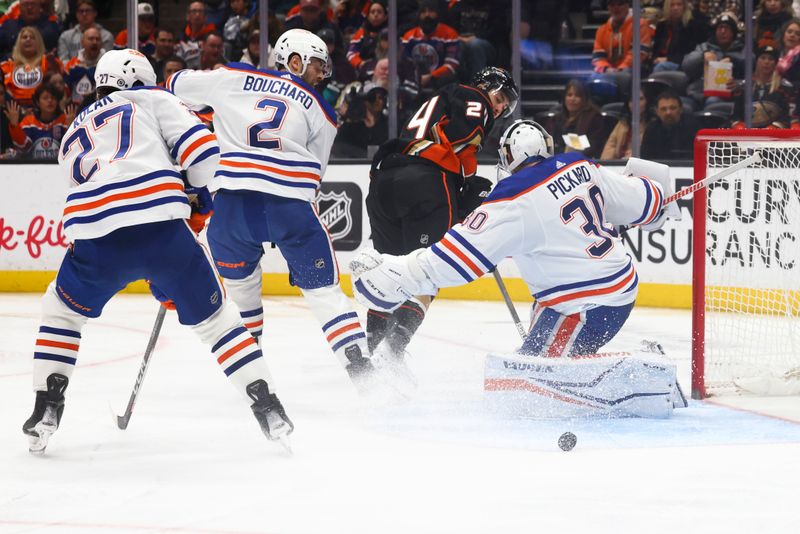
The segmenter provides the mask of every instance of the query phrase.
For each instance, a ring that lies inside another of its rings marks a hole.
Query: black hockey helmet
[[[504,118],[510,116],[516,107],[519,100],[519,91],[510,73],[504,69],[496,67],[485,67],[475,74],[472,80],[472,85],[481,88],[488,93],[496,91],[503,91],[508,98],[509,104],[502,116]]]

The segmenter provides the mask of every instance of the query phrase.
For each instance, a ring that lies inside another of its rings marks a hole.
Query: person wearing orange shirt
[[[32,98],[36,89],[42,82],[45,74],[52,70],[61,72],[63,69],[60,61],[51,54],[46,54],[44,42],[41,35],[35,27],[25,27],[19,33],[12,52],[12,58],[0,63],[0,71],[2,71],[2,89],[15,101],[27,110],[33,106]]]
[[[152,6],[147,3],[141,3],[137,5],[138,27],[138,50],[148,56],[152,55],[155,51],[155,37],[154,33],[155,25],[155,12]],[[128,48],[128,34],[126,29],[118,33],[115,39],[115,49],[124,49]]]

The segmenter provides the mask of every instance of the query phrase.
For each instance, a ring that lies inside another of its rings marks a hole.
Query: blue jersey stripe
[[[332,346],[332,350],[335,351],[347,344],[358,339],[367,337],[363,332],[360,332],[342,339],[336,343]]]
[[[34,359],[55,361],[72,365],[76,365],[76,358],[60,355],[47,353],[35,352],[33,357]]]
[[[207,130],[209,129],[203,124],[197,124],[182,134],[176,142],[170,152],[173,159],[177,159],[179,150],[182,144],[190,137],[194,134],[204,129]]]
[[[357,314],[354,312],[347,312],[349,313],[342,314],[334,318],[322,326],[322,330],[325,331],[333,325],[342,321],[349,318],[357,318]]]
[[[78,333],[80,332],[63,329],[45,326],[40,326],[39,331],[41,333],[46,333],[65,336],[78,338],[80,339],[82,334]]]
[[[248,332],[246,328],[242,327],[236,327],[227,334],[220,339],[212,348],[212,353],[217,351],[222,346],[238,336]]]
[[[220,150],[218,146],[213,146],[205,151],[192,161],[189,165],[190,166],[194,165],[201,162],[214,155],[220,153]]]
[[[228,152],[220,154],[222,158],[235,157],[269,162],[287,166],[296,166],[317,168],[321,170],[321,165],[312,161],[303,161],[285,160],[269,156],[258,154],[254,154],[243,152]]]
[[[630,258],[625,267],[619,271],[611,275],[604,277],[586,281],[571,283],[553,287],[533,295],[536,299],[540,299],[554,293],[569,290],[580,288],[597,284],[601,284],[608,283],[626,274],[630,269],[632,265]]]
[[[68,195],[67,202],[80,199],[95,197],[110,191],[140,184],[156,178],[167,177],[165,176],[181,179],[180,173],[170,170],[159,170],[126,181],[109,183],[100,187],[86,191],[77,191]]]
[[[225,369],[224,370],[225,375],[229,376],[236,371],[248,363],[258,358],[262,357],[262,353],[258,350],[257,351],[243,357],[236,362]]]
[[[141,203],[125,205],[105,210],[96,214],[88,216],[71,218],[64,222],[64,228],[77,224],[86,224],[93,223],[108,217],[121,213],[144,210],[149,208],[172,203],[189,204],[187,197],[183,193],[178,196],[169,196],[156,199]]]
[[[445,253],[435,244],[430,248],[436,255],[449,265],[455,270],[468,282],[473,281],[473,277],[472,279],[463,268]]]
[[[632,224],[639,224],[646,219],[651,207],[652,194],[650,185],[646,179],[639,178],[644,186],[646,194],[645,206],[642,214],[639,218],[632,222]]]
[[[260,179],[280,185],[297,188],[302,188],[317,189],[318,184],[300,183],[283,180],[262,173],[252,172],[239,172],[223,170],[218,170],[215,174],[215,176],[222,176],[234,178],[255,178]]]
[[[452,229],[447,232],[453,237],[484,265],[485,270],[489,271],[493,269],[494,265],[479,251],[470,243],[453,229]]]
[[[244,311],[240,311],[240,316],[243,317],[252,317],[263,314],[263,307],[262,307],[252,310]]]

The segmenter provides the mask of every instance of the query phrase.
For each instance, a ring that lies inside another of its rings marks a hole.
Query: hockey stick
[[[694,184],[671,195],[664,201],[663,205],[666,205],[676,200],[693,193],[700,189],[704,188],[719,180],[728,176],[733,173],[746,167],[753,163],[757,163],[761,161],[761,157],[760,152],[755,151],[754,154],[727,168]]]
[[[167,310],[164,306],[159,306],[159,310],[154,324],[148,344],[145,351],[143,360],[132,391],[127,407],[123,416],[115,416],[117,427],[122,430],[125,430],[129,423],[135,403],[146,373],[152,353],[158,339],[160,332]]]
[[[499,289],[501,293],[518,332],[524,342],[527,336],[526,330],[519,317],[502,278],[496,267],[492,272]]]

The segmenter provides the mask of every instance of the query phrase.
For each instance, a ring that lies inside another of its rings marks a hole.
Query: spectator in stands
[[[247,48],[243,50],[242,56],[239,61],[243,63],[258,67],[260,62],[260,30],[256,29],[250,33],[248,40]],[[274,54],[272,54],[272,47],[268,45],[268,55],[266,68],[271,69],[275,69],[275,61]]]
[[[203,2],[196,1],[190,3],[187,8],[187,13],[186,17],[187,23],[176,49],[176,54],[184,59],[188,65],[195,65],[199,64],[199,58],[201,50],[201,43],[208,34],[217,30],[215,25],[207,22],[205,12],[205,7]]]
[[[137,7],[138,31],[138,50],[148,56],[152,56],[155,50],[155,37],[154,33],[155,25],[155,12],[152,6],[148,3],[139,3]],[[120,49],[128,48],[128,37],[127,28],[117,34],[115,40],[115,48]]]
[[[546,127],[553,137],[556,153],[576,151],[574,147],[567,147],[564,135],[568,134],[585,135],[588,139],[590,147],[580,151],[588,157],[598,158],[602,151],[606,140],[603,136],[603,121],[598,109],[591,100],[586,86],[581,81],[574,79],[568,82],[565,87],[565,92],[559,112],[551,119]]]
[[[82,46],[77,55],[67,62],[64,68],[64,76],[71,102],[80,107],[86,97],[90,97],[94,93],[95,87],[94,75],[96,66],[103,53],[101,33],[96,27],[88,27],[84,32],[82,38]]]
[[[219,65],[223,65],[227,63],[227,59],[223,56],[224,41],[222,35],[215,31],[205,35],[200,44],[201,48],[200,54],[194,60],[187,60],[187,65],[189,69],[208,70],[212,70]]]
[[[610,160],[627,159],[631,157],[633,145],[632,140],[632,129],[631,124],[633,99],[631,98],[626,104],[624,113],[620,118],[608,138],[603,149],[600,160]],[[648,122],[652,119],[652,114],[648,106],[645,93],[641,91],[639,101],[640,125],[640,130],[639,134],[640,144],[646,130]]]
[[[332,156],[343,158],[366,158],[368,153],[368,147],[380,145],[388,139],[388,121],[384,113],[386,108],[386,90],[368,82],[362,86],[356,83],[348,87],[347,92],[338,107],[341,119],[341,123],[332,150]]]
[[[435,89],[457,80],[457,71],[459,67],[460,46],[459,35],[453,28],[439,21],[438,4],[437,0],[419,0],[418,25],[405,33],[402,38],[402,57],[411,61],[415,66],[420,87]]]
[[[203,0],[205,11],[206,20],[209,24],[213,24],[218,29],[222,28],[228,15],[228,0]]]
[[[460,56],[460,79],[467,82],[479,71],[488,66],[508,63],[508,37],[510,33],[509,17],[511,7],[510,2],[504,1],[487,2],[483,0],[461,0],[457,2],[449,2],[446,22],[459,33],[461,55]],[[501,56],[503,61],[498,61]],[[497,53],[502,50],[502,54]]]
[[[791,120],[789,114],[789,106],[784,96],[780,93],[772,93],[761,99],[752,103],[752,113],[751,128],[784,129],[789,127]],[[731,128],[736,129],[743,129],[747,128],[745,121],[741,119],[732,121]]]
[[[62,110],[66,110],[72,102],[70,97],[68,94],[70,90],[66,83],[64,74],[61,71],[51,70],[44,75],[41,85],[51,85],[57,89],[63,96],[60,102],[60,106]]]
[[[350,41],[349,47],[347,53],[347,58],[355,69],[358,69],[365,60],[373,58],[380,31],[388,26],[388,14],[385,0],[378,0],[371,3],[367,17],[362,26],[355,33]]]
[[[775,71],[781,76],[796,86],[800,86],[800,19],[794,18],[784,24],[779,33],[779,40],[781,43],[781,54]]]
[[[0,27],[0,54],[6,58],[17,40],[19,32],[26,27],[34,27],[41,36],[46,52],[55,51],[57,46],[61,28],[55,17],[46,13],[42,6],[41,0],[19,0],[19,17],[6,20]]]
[[[546,69],[552,67],[554,50],[557,46],[562,35],[564,25],[568,19],[568,2],[561,0],[537,0],[533,2],[522,2],[520,27],[521,39],[521,52],[524,63],[536,69]]]
[[[66,64],[69,60],[77,56],[82,46],[82,42],[83,32],[88,28],[93,27],[97,28],[101,35],[101,41],[102,49],[107,51],[113,49],[114,45],[114,36],[107,30],[100,25],[96,23],[97,11],[95,4],[93,0],[79,0],[76,9],[76,15],[77,21],[76,25],[72,28],[63,32],[58,39],[58,56],[61,61]]]
[[[740,78],[744,77],[744,69],[743,42],[737,38],[738,28],[738,21],[732,13],[724,13],[714,21],[714,35],[707,41],[698,45],[695,50],[686,56],[682,63],[682,69],[687,75],[689,79],[693,81],[687,89],[687,93],[698,102],[702,103],[705,99],[703,92],[703,78],[706,67],[710,61],[732,62],[733,66],[733,78]]]
[[[334,21],[342,34],[346,42],[350,42],[354,34],[361,28],[368,17],[371,6],[374,2],[370,0],[340,0],[336,5],[332,21]]]
[[[793,107],[796,89],[792,84],[778,75],[776,69],[779,54],[776,48],[769,45],[760,48],[757,52],[752,79],[752,91],[753,99],[751,105],[766,100],[767,96],[776,93],[781,94],[780,98],[776,97],[772,100],[775,104],[786,103],[786,107]],[[746,102],[744,100],[744,87],[747,80],[734,80],[729,85],[734,101],[734,111],[732,117],[734,124],[743,121]]]
[[[325,19],[331,22],[335,21],[335,12],[330,6],[328,0],[317,0],[317,5]],[[301,1],[290,8],[286,15],[285,20],[287,23],[300,17],[302,9],[308,3]],[[291,29],[289,26],[285,29]]]
[[[285,30],[300,28],[316,33],[324,29],[330,29],[334,34],[336,41],[336,49],[345,50],[345,44],[339,29],[326,16],[326,12],[322,10],[319,0],[301,0],[299,3],[300,8],[299,15],[290,19],[287,17],[285,25]]]
[[[683,112],[682,105],[679,95],[675,91],[668,89],[661,93],[656,100],[656,117],[648,123],[642,140],[641,151],[641,157],[653,160],[691,159],[694,138],[699,128],[697,122],[691,114]]]
[[[761,0],[758,8],[755,14],[755,23],[753,28],[754,38],[754,43],[757,47],[770,46],[777,47],[778,44],[777,35],[781,27],[788,21],[792,19],[794,15],[791,4],[791,0]]]
[[[704,9],[710,21],[712,21],[724,13],[732,13],[737,19],[741,19],[744,13],[742,8],[743,4],[742,0],[698,0],[701,9]]]
[[[187,68],[186,62],[180,56],[175,55],[166,59],[164,63],[164,69],[163,69],[165,81],[169,79],[173,74],[179,71]],[[165,83],[159,83],[162,87]]]
[[[226,57],[234,60],[238,60],[242,50],[247,44],[247,33],[245,29],[250,24],[249,9],[249,0],[231,0],[230,3],[231,14],[225,22],[223,28],[223,35],[225,43],[223,52]]]
[[[331,69],[331,76],[323,80],[317,87],[318,90],[328,102],[332,105],[336,103],[343,88],[352,82],[356,80],[356,72],[352,65],[348,60],[344,51],[340,49],[336,49],[335,43],[336,43],[335,35],[331,29],[326,28],[318,32],[318,36],[326,43],[328,52],[328,63]]]
[[[3,75],[3,90],[18,104],[27,110],[32,108],[33,104],[32,98],[36,89],[42,82],[44,75],[50,71],[62,71],[62,65],[54,55],[45,52],[45,46],[41,35],[35,27],[24,27],[18,34],[10,59],[0,63],[0,69]]]
[[[155,31],[155,50],[150,59],[157,77],[157,83],[165,81],[163,70],[164,66],[166,60],[175,54],[175,35],[171,30],[164,28],[160,28]]]
[[[9,130],[16,149],[21,155],[37,160],[47,160],[56,161],[61,140],[75,114],[75,107],[71,106],[66,113],[58,106],[62,96],[61,92],[50,84],[42,84],[36,90],[33,96],[34,105],[34,111],[23,118],[21,114],[21,109],[14,101],[10,102],[5,111],[9,124]]]
[[[594,78],[604,79],[617,85],[620,91],[630,87],[630,73],[633,63],[633,19],[630,10],[630,0],[608,0],[609,20],[598,28],[595,38],[592,63],[594,67]],[[639,20],[640,29],[641,58],[643,62],[649,57],[651,50],[654,30],[643,18]]]
[[[388,29],[383,29],[379,34],[374,57],[363,62],[359,68],[357,75],[359,81],[366,82],[370,81],[388,89],[389,77],[388,44]],[[399,84],[398,93],[398,109],[402,112],[407,111],[416,106],[419,90],[416,80],[414,65],[410,60],[400,57],[397,63],[397,72]]]
[[[653,72],[678,70],[685,56],[696,48],[698,44],[708,39],[710,31],[708,27],[694,18],[688,0],[665,0],[663,17],[656,27],[653,47],[654,65]]]

